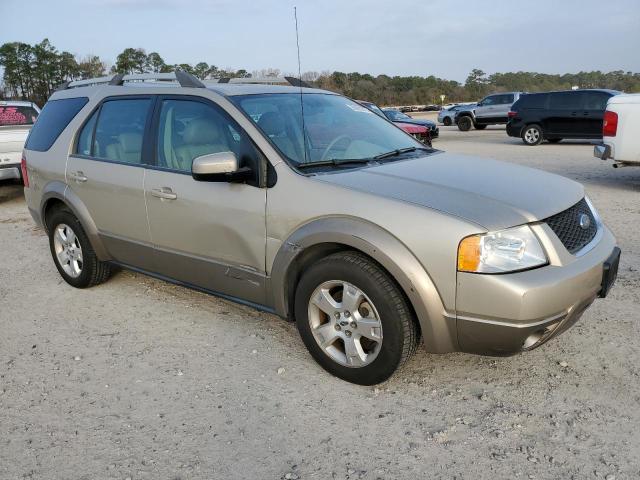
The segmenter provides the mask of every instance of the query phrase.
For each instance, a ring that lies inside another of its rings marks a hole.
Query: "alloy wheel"
[[[364,292],[354,285],[344,281],[333,280],[324,282],[316,288],[310,298],[308,306],[308,317],[313,337],[324,353],[337,363],[344,366],[357,368],[366,366],[373,362],[380,351],[383,339],[382,326],[379,315],[374,305]]]
[[[60,224],[55,228],[54,237],[54,248],[57,260],[59,264],[67,275],[73,278],[79,277],[82,272],[83,262],[83,254],[80,242],[72,228],[65,224]]]

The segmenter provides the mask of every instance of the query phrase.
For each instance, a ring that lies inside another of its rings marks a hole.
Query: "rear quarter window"
[[[30,133],[25,146],[27,150],[39,151],[43,152],[49,150],[58,137],[71,121],[84,106],[88,101],[87,97],[72,98],[55,100],[47,102],[34,125]]]
[[[520,99],[514,104],[514,108],[527,109],[541,109],[546,107],[547,100],[548,96],[547,94],[528,94],[520,97]]]

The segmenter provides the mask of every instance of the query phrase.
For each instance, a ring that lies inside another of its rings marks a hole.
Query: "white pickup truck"
[[[603,122],[603,143],[595,146],[593,155],[603,160],[614,159],[613,167],[630,166],[640,166],[640,94],[622,94],[611,97],[608,101]]]
[[[0,100],[0,180],[17,179],[21,179],[21,172],[20,168],[22,151],[24,146],[25,141],[31,128],[39,114],[40,110],[34,103],[26,101],[6,101]]]

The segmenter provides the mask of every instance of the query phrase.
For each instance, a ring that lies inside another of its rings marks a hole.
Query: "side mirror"
[[[233,152],[228,151],[224,152],[214,153],[203,155],[194,159],[192,163],[192,175],[194,179],[199,181],[220,182],[232,182],[230,183],[242,182],[250,178],[252,174],[252,170],[247,167],[239,168],[239,162],[236,156]]]

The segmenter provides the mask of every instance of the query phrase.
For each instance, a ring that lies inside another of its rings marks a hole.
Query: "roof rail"
[[[88,86],[101,85],[121,86],[128,82],[143,82],[147,81],[164,82],[178,82],[182,87],[199,88],[206,88],[204,84],[196,77],[189,73],[181,70],[176,70],[175,72],[169,73],[153,73],[131,74],[117,74],[113,76],[107,76],[83,80],[78,80],[66,82],[60,85],[55,91]]]
[[[256,84],[279,85],[285,85],[285,84],[298,87],[312,88],[309,84],[297,78],[286,76],[284,77],[261,77],[235,78],[226,77],[208,80],[205,81],[212,83],[221,83],[244,84]]]

